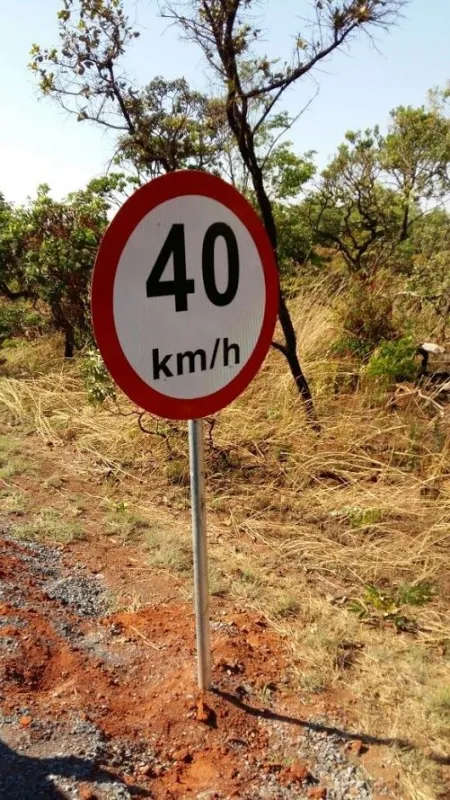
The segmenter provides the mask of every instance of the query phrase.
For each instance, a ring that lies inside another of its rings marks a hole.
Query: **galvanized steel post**
[[[196,627],[198,672],[198,683],[201,691],[208,691],[211,687],[211,662],[209,612],[209,595],[208,564],[205,507],[205,487],[204,464],[203,435],[203,423],[201,419],[189,420],[189,440],[191,495],[193,547]]]

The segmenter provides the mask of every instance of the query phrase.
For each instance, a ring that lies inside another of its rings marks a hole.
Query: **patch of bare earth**
[[[230,798],[357,798],[396,797],[391,774],[373,783],[355,763],[370,748],[351,732],[348,716],[331,696],[308,706],[300,704],[288,686],[284,645],[261,618],[214,602],[212,614],[213,672],[214,691],[202,698],[196,693],[194,623],[191,604],[160,601],[133,611],[106,612],[112,595],[120,594],[122,584],[136,573],[134,549],[87,541],[61,547],[15,542],[6,528],[1,537],[0,600],[0,673],[1,677],[0,756],[0,797],[10,800],[53,797],[84,798]],[[161,593],[177,594],[177,587],[166,577]]]

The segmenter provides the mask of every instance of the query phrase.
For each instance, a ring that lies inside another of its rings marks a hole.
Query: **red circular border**
[[[92,315],[95,337],[100,351],[108,369],[115,381],[134,403],[152,414],[171,419],[194,419],[213,414],[229,404],[242,393],[257,373],[270,347],[276,322],[278,306],[278,275],[272,247],[264,226],[254,210],[247,201],[234,187],[217,177],[193,169],[171,173],[155,179],[137,190],[124,204],[110,224],[102,240],[95,263],[92,284]],[[129,363],[120,344],[115,325],[113,311],[113,294],[116,270],[125,245],[139,222],[155,207],[173,198],[187,195],[200,195],[216,200],[231,210],[246,227],[255,242],[264,270],[266,289],[266,303],[262,329],[253,353],[238,375],[223,388],[212,394],[193,399],[175,398],[164,395],[146,384]]]

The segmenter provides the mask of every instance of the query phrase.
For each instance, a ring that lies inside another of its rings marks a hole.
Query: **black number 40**
[[[205,291],[209,300],[216,306],[226,306],[234,300],[238,289],[239,281],[239,253],[237,241],[233,231],[227,224],[219,222],[210,226],[206,232],[203,243],[202,254],[202,272]],[[146,282],[146,293],[148,298],[167,296],[174,296],[176,312],[188,310],[188,295],[195,292],[195,280],[187,278],[186,265],[185,233],[183,224],[173,224]],[[226,245],[228,258],[228,281],[224,292],[219,291],[217,287],[215,269],[215,248],[216,242],[219,237],[224,239]],[[173,256],[174,272],[174,280],[162,280],[163,272],[172,255]]]

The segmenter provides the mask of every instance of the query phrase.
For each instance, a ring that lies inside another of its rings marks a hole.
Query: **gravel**
[[[63,800],[80,800],[80,782],[88,782],[90,791],[100,800],[130,800],[132,796],[127,787],[99,765],[107,760],[107,744],[103,733],[92,723],[79,717],[56,723],[51,719],[33,723],[32,728],[22,735],[19,755],[16,742],[13,749],[8,746],[8,727],[0,719],[0,800]]]
[[[293,730],[290,724],[272,720],[259,720],[265,727],[269,735],[275,761],[285,763],[287,755],[291,761],[298,761],[310,765],[313,773],[309,786],[292,785],[287,787],[280,786],[277,773],[268,777],[267,784],[259,795],[254,793],[253,797],[263,800],[302,800],[308,797],[307,791],[313,786],[320,786],[327,789],[326,800],[373,800],[373,791],[362,768],[350,762],[344,751],[345,740],[337,735],[319,728],[332,728],[334,724],[325,718],[306,720],[301,729]]]
[[[342,749],[344,745],[344,740],[330,733],[306,729],[299,749],[303,757],[312,759],[317,765],[316,774],[319,781],[322,785],[330,787],[327,796],[327,800],[347,800],[347,798],[355,798],[359,800],[372,800],[373,795],[370,785],[365,778],[362,772],[356,765],[350,764],[343,754]],[[319,720],[312,724],[330,724],[325,720]]]
[[[48,598],[55,600],[70,608],[71,613],[83,618],[104,617],[111,605],[111,600],[99,576],[91,574],[88,569],[82,565],[78,565],[68,568],[64,565],[62,549],[32,542],[20,542],[20,549],[15,554],[28,568],[35,578],[37,584]],[[25,607],[26,601],[26,592],[19,587],[14,587],[12,597],[10,584],[2,586],[0,581],[0,598],[21,607]],[[2,540],[17,543],[10,531],[0,524],[0,558],[2,551]]]
[[[108,600],[107,595],[97,576],[84,576],[79,569],[76,574],[63,578],[51,582],[47,581],[44,586],[46,595],[51,599],[56,599],[60,601],[65,605],[70,606],[71,611],[82,617],[101,617],[105,615],[108,609]]]

